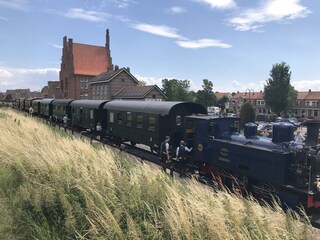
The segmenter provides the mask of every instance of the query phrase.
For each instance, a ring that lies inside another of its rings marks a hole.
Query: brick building
[[[89,86],[89,81],[93,78],[97,76],[101,73],[113,69],[112,60],[110,50],[109,30],[106,30],[106,41],[105,46],[96,46],[78,43],[74,43],[72,38],[67,39],[66,35],[63,39],[62,59],[60,74],[60,86],[61,90],[62,98],[83,99],[89,98],[90,89]]]
[[[298,96],[296,104],[292,107],[291,113],[293,116],[300,117],[304,117],[314,119],[320,119],[320,91],[312,91],[310,90],[306,92],[298,92]]]
[[[124,87],[138,86],[139,81],[131,74],[129,68],[119,68],[117,64],[114,69],[100,73],[97,77],[91,79],[89,83],[91,90],[90,99],[106,99],[111,100],[115,94],[119,91]]]
[[[91,79],[89,83],[91,90],[90,99],[100,99],[115,100],[113,99],[122,100],[156,100],[161,101],[166,99],[166,97],[162,91],[155,85],[149,86],[139,86],[139,82],[130,72],[130,68],[119,68],[118,65],[115,65],[115,69],[104,72],[100,74],[95,78]]]
[[[271,110],[265,105],[264,97],[264,93],[262,91],[258,92],[255,92],[252,90],[244,92],[238,92],[230,98],[229,107],[229,111],[230,111],[238,115],[239,115],[240,111],[241,108],[244,103],[249,102],[255,107],[256,113],[257,114],[269,115],[271,114]]]
[[[113,96],[113,99],[118,100],[134,100],[155,101],[164,101],[168,98],[165,95],[157,85],[149,85],[147,86],[140,86],[124,87],[118,92]]]
[[[60,86],[60,81],[48,81],[48,97],[51,98],[59,99],[62,98],[62,94]]]

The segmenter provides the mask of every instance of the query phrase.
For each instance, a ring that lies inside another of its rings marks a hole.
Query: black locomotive
[[[161,143],[168,134],[171,138],[172,158],[181,138],[185,141],[189,147],[193,147],[188,164],[192,163],[192,167],[197,168],[200,174],[212,176],[213,180],[218,184],[226,185],[238,191],[248,191],[261,198],[266,198],[277,195],[283,204],[290,207],[303,206],[312,217],[312,221],[320,223],[320,148],[318,144],[319,122],[311,120],[307,125],[307,138],[304,145],[293,142],[294,134],[294,126],[289,123],[280,122],[273,125],[273,137],[269,138],[257,136],[257,126],[253,123],[246,124],[243,135],[239,130],[239,119],[234,117],[209,116],[203,106],[195,103],[187,102],[128,101],[84,100],[62,99],[19,99],[16,103],[18,108],[27,111],[30,105],[38,115],[47,118],[54,116],[59,122],[66,113],[70,119],[69,126],[80,129],[86,129],[94,132],[96,124],[100,122],[102,126],[102,137],[113,139],[117,144],[128,141],[133,145],[139,143],[149,146],[152,151],[158,151]]]

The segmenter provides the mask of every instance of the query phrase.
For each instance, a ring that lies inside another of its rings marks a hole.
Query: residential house
[[[6,90],[6,94],[5,92],[6,97],[7,99],[7,97],[12,99],[16,99],[23,98],[32,97],[31,94],[30,89],[15,89],[13,90]]]
[[[311,91],[311,88],[309,91],[305,92],[298,92],[297,102],[296,103],[293,107],[291,111],[291,115],[299,118],[300,117],[305,118],[316,119],[320,119],[320,91]]]
[[[261,114],[264,115],[269,115],[271,114],[271,110],[265,104],[264,98],[264,94],[262,91],[258,92],[254,92],[253,90],[242,92],[238,92],[233,96],[230,98],[229,107],[229,111],[231,111],[239,115],[241,108],[244,103],[249,102],[254,106],[257,115]]]
[[[121,90],[122,88],[127,87],[138,86],[139,81],[131,74],[129,68],[120,68],[116,64],[115,69],[107,71],[101,73],[95,78],[91,79],[89,83],[91,91],[91,99],[113,99],[113,96]]]
[[[156,101],[165,101],[167,98],[160,88],[156,85],[150,85],[148,86],[136,86],[124,87],[117,93],[113,96],[113,99],[118,100],[135,100]]]
[[[60,85],[60,81],[48,81],[48,98],[53,98],[58,99],[62,98],[62,95]]]

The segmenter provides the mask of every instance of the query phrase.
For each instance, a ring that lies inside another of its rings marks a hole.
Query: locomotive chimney
[[[320,121],[318,120],[310,120],[305,123],[306,127],[307,125],[307,130],[306,145],[310,146],[314,146],[318,144],[319,140],[319,133]]]

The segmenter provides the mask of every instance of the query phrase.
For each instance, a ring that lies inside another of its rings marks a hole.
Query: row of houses
[[[268,116],[272,115],[271,109],[266,106],[264,99],[264,94],[262,91],[258,92],[254,92],[251,88],[250,91],[238,92],[233,94],[229,93],[222,93],[216,92],[217,99],[223,96],[227,96],[229,98],[229,102],[226,105],[229,111],[234,113],[238,115],[243,104],[249,102],[254,106],[257,115],[264,115]],[[289,113],[291,117],[304,118],[316,119],[320,119],[320,91],[313,91],[311,90],[303,92],[298,92],[297,100],[295,104]]]

